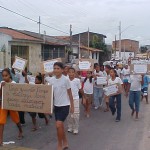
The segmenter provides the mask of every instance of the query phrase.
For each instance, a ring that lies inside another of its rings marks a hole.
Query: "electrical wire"
[[[0,9],[1,8],[15,14],[22,17],[34,22],[39,24],[39,23],[39,22],[31,18],[26,16],[14,11],[0,5]],[[50,28],[57,31],[64,33],[68,35],[68,33],[56,28],[50,26],[43,23],[40,23],[42,25],[46,27]]]

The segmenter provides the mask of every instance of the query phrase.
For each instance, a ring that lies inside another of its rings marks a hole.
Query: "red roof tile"
[[[22,40],[26,40],[39,41],[40,43],[41,40],[37,38],[35,38],[31,36],[24,34],[16,30],[8,28],[0,28],[0,32],[11,36],[13,39]]]

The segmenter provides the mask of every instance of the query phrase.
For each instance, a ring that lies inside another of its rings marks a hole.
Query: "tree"
[[[141,46],[141,47],[140,49],[141,53],[146,53],[148,49],[147,48],[146,46]]]
[[[93,48],[99,49],[104,51],[104,53],[107,53],[107,48],[106,44],[102,41],[100,39],[97,35],[94,35],[93,38],[92,42],[91,40],[89,46]]]

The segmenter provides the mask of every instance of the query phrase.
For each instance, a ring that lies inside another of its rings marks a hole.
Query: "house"
[[[22,31],[4,27],[1,27],[0,30],[0,68],[9,67],[11,67],[15,58],[15,56],[17,56],[28,60],[27,68],[33,73],[37,73],[40,69],[40,67],[41,61],[61,57],[64,62],[66,62],[67,57],[66,52],[66,47],[68,44],[66,41],[60,40],[54,37],[52,37],[44,35],[40,35],[40,34],[27,31]]]
[[[139,54],[139,41],[137,41],[129,39],[122,39],[121,42],[121,57],[120,59],[126,59],[126,60],[130,57],[134,57],[138,52]],[[119,40],[115,41],[112,42],[112,47],[114,52],[116,56],[117,57],[119,58]]]

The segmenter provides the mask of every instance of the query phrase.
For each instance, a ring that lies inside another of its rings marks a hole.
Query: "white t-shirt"
[[[123,80],[126,79],[130,80],[130,69],[129,68],[127,69],[123,68],[123,71],[122,69],[121,73],[123,76]]]
[[[80,79],[75,78],[72,80],[70,80],[71,88],[72,93],[74,101],[75,100],[79,100],[79,93],[78,93],[81,88],[81,86]]]
[[[116,69],[117,74],[120,78],[121,73],[121,69]]]
[[[71,89],[71,87],[69,79],[67,78],[63,75],[62,74],[61,78],[57,79],[55,76],[51,77],[46,77],[45,80],[51,85],[53,85],[54,95],[54,106],[58,106],[58,107],[70,105],[70,101],[67,90],[70,89]]]
[[[130,78],[129,83],[131,83],[130,90],[133,91],[141,91],[141,86],[142,76],[140,75],[131,75]]]
[[[85,94],[93,94],[93,90],[94,80],[92,78],[92,82],[91,84],[89,79],[87,79],[85,83],[84,81],[84,85],[83,90]]]
[[[104,77],[104,73],[101,71],[100,71],[97,73],[95,69],[94,74],[95,75],[98,77]],[[99,88],[103,88],[103,85],[97,85],[96,83],[97,81],[95,79],[94,83],[94,87]]]
[[[119,85],[123,84],[122,80],[118,77],[116,77],[115,80],[112,80],[111,77],[108,81],[108,85],[119,84],[121,84]]]
[[[20,73],[16,72],[16,75],[15,75],[17,79],[18,77],[19,83],[25,83],[25,77],[21,74],[23,73]],[[31,76],[27,75],[27,78],[30,83],[30,77]]]

